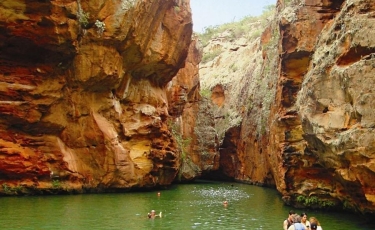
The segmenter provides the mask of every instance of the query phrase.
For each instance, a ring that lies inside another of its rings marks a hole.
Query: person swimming
[[[161,219],[162,215],[162,212],[158,213],[160,214],[158,215],[157,216],[155,210],[151,210],[150,214],[149,212],[148,214],[148,218],[150,218],[154,219],[156,217],[160,217]]]
[[[223,203],[224,207],[227,207],[228,205],[228,201],[225,200]]]

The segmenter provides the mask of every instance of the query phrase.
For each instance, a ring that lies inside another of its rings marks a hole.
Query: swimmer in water
[[[151,213],[148,213],[148,218],[150,218],[154,219],[156,217],[160,217],[161,219],[162,215],[162,212],[158,213],[160,214],[158,215],[157,216],[155,210],[151,210]]]
[[[223,203],[224,207],[227,207],[228,203],[228,201],[224,201]]]

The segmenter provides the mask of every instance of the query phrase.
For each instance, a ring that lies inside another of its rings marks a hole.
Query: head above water
[[[151,210],[151,213],[155,213],[155,210]]]

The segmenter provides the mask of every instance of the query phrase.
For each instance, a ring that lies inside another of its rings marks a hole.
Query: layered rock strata
[[[223,177],[260,185],[275,186],[287,204],[304,207],[352,210],[371,215],[375,211],[374,188],[373,123],[372,81],[374,61],[374,40],[372,34],[374,23],[375,2],[371,1],[325,1],[317,0],[295,1],[281,1],[277,1],[277,12],[263,33],[260,40],[249,40],[240,46],[228,36],[222,35],[205,48],[209,52],[219,47],[223,52],[212,61],[201,66],[202,87],[212,90],[211,99],[217,106],[215,119],[220,131],[220,119],[228,117],[231,122],[239,115],[242,119],[240,123],[226,125],[220,139],[220,168],[218,172]],[[250,31],[255,31],[259,28],[254,24]],[[226,114],[220,111],[230,111],[234,111]]]
[[[184,0],[145,1],[140,0],[94,1],[67,0],[41,1],[5,0],[0,3],[0,165],[0,181],[3,187],[2,192],[8,194],[65,190],[81,192],[86,190],[123,189],[169,185],[175,178],[181,164],[178,148],[167,125],[168,111],[167,84],[184,65],[191,40],[192,26],[189,2]]]
[[[168,85],[169,113],[171,115],[170,126],[174,138],[177,142],[181,156],[181,166],[177,180],[182,181],[191,181],[205,174],[218,169],[219,165],[218,140],[215,128],[213,113],[210,101],[201,97],[200,90],[199,68],[197,68],[201,59],[201,51],[197,42],[199,38],[195,37],[190,46],[186,62],[185,67],[181,69]]]

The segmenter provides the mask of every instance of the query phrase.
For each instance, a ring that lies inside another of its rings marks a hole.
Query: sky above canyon
[[[238,21],[242,19],[246,16],[256,16],[261,15],[265,6],[270,5],[275,5],[277,0],[190,0],[190,5],[192,10],[193,24],[193,31],[199,33],[204,32],[204,28],[211,26],[220,25],[226,23]]]

